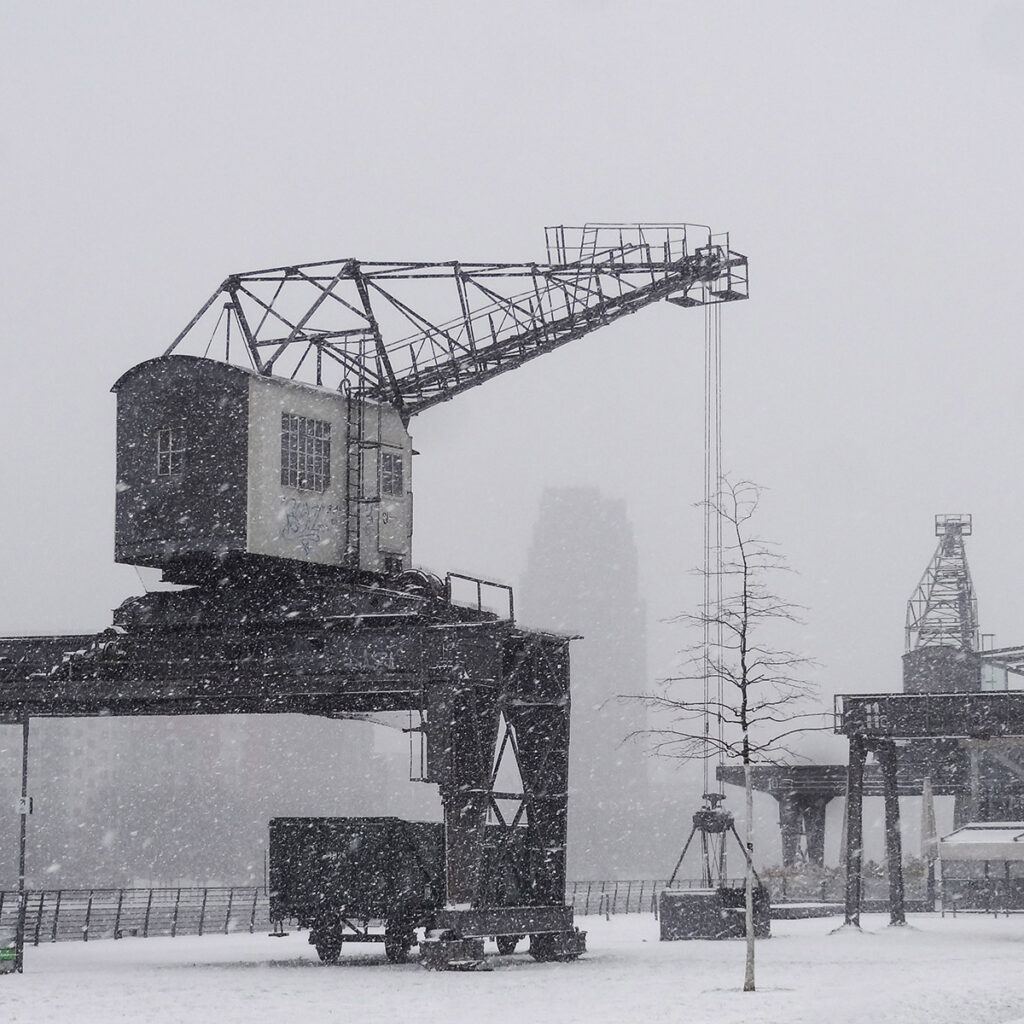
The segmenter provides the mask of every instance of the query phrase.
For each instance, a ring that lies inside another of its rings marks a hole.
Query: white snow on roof
[[[1024,861],[1024,822],[987,822],[966,825],[939,840],[939,859],[961,861],[982,861],[987,860],[1010,861]]]

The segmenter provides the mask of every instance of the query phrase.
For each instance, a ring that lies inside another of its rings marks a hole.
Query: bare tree
[[[701,637],[683,651],[679,673],[663,681],[661,692],[639,696],[665,723],[645,731],[657,754],[688,760],[737,759],[744,765],[746,805],[745,888],[747,949],[744,991],[755,990],[755,941],[753,908],[754,848],[752,765],[781,763],[793,757],[789,742],[798,733],[824,727],[822,711],[809,710],[814,690],[802,675],[814,662],[798,652],[775,645],[775,638],[786,626],[800,623],[799,608],[778,596],[773,581],[789,569],[774,545],[754,535],[750,527],[762,494],[760,486],[745,480],[734,482],[723,477],[716,497],[704,504],[720,540],[720,560],[697,571],[704,579],[704,597],[696,612],[679,614],[675,619]]]

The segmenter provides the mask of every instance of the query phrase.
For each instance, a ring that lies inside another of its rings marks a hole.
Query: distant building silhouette
[[[620,694],[646,691],[646,608],[639,592],[637,554],[625,500],[607,498],[595,487],[557,487],[544,491],[525,570],[517,595],[518,615],[526,625],[584,636],[571,645],[572,709],[570,753],[569,874],[572,879],[640,876],[651,869],[648,764],[641,745],[623,740],[646,723],[642,706],[616,700]]]

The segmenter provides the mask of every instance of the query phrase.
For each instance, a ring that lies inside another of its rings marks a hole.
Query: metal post
[[[902,861],[902,851],[897,770],[897,749],[895,743],[888,742],[880,746],[878,752],[883,777],[885,809],[885,833],[889,880],[890,925],[902,925],[906,923]]]
[[[819,867],[824,867],[824,853],[828,797],[806,800],[803,812],[804,817],[808,862]]]
[[[845,923],[859,928],[862,897],[863,829],[863,792],[864,770],[867,752],[863,737],[854,735],[850,737],[850,747],[847,783],[847,811],[846,850]]]
[[[59,913],[62,900],[62,894],[63,890],[58,890],[57,893],[51,932],[51,943],[56,942],[58,933],[59,921]]]
[[[94,895],[94,891],[90,889],[86,910],[86,917],[83,932],[83,941],[88,941]]]
[[[39,897],[39,901],[34,930],[33,945],[38,947],[40,939],[40,933],[44,910],[45,897],[46,895],[45,891],[41,891]]]
[[[437,777],[444,812],[446,904],[450,906],[473,903],[477,899],[481,876],[484,828],[489,806],[488,792],[497,736],[499,715],[490,695],[481,690],[460,670],[453,670],[447,677],[433,683],[428,693],[428,743],[439,756],[433,757],[428,749],[428,764],[432,777]],[[561,900],[565,896],[563,878]]]
[[[27,902],[27,894],[25,889],[26,875],[26,855],[28,796],[29,717],[26,713],[22,723],[22,768],[21,791],[19,850],[18,915],[17,921],[15,971],[19,973],[23,972],[25,929]]]
[[[980,817],[980,796],[981,784],[980,777],[981,773],[980,766],[982,752],[976,745],[971,744],[969,750],[969,779],[968,822],[977,822]]]
[[[792,867],[798,863],[800,830],[801,832],[800,809],[795,794],[789,791],[783,791],[776,794],[779,813],[779,818],[782,846],[782,862],[784,867]]]

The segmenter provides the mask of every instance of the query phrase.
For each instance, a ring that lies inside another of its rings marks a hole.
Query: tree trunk
[[[755,941],[753,903],[753,794],[751,767],[748,759],[744,765],[746,810],[745,890],[745,913],[746,955],[744,991],[755,991]]]

